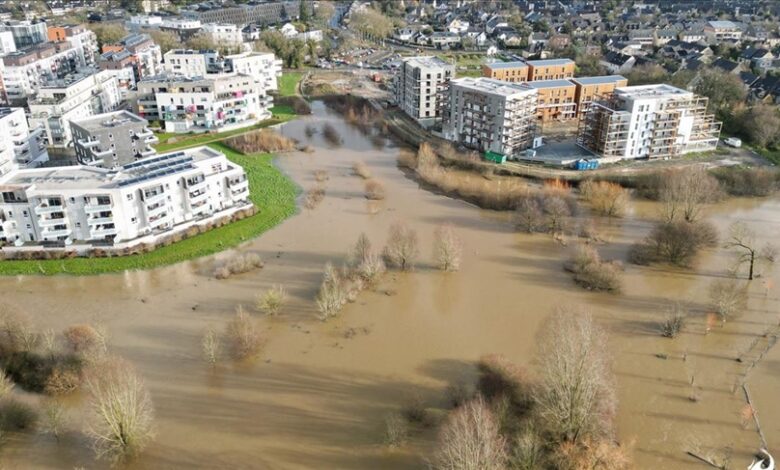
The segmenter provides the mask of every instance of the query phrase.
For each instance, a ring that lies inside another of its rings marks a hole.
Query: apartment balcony
[[[139,152],[140,155],[145,158],[153,155],[157,153],[156,152],[154,149],[147,147],[146,149]]]
[[[166,193],[162,192],[147,194],[144,195],[144,201],[147,206],[152,205],[155,203],[163,201],[166,199]]]
[[[65,210],[63,205],[50,205],[41,203],[35,207],[34,211],[37,215],[50,214],[57,212],[62,212]]]
[[[57,238],[70,235],[72,231],[68,228],[56,228],[52,227],[50,228],[48,227],[41,230],[41,235],[44,239]]]
[[[149,226],[153,229],[157,228],[170,222],[171,216],[164,212],[163,213],[155,217],[148,218],[148,222]]]
[[[107,211],[112,211],[112,204],[93,204],[91,203],[84,206],[84,211],[88,214],[92,214]]]
[[[105,216],[103,217],[99,217],[89,218],[87,222],[89,226],[93,226],[106,224],[115,222],[112,216]]]
[[[200,190],[196,191],[191,191],[189,194],[189,198],[190,206],[192,207],[207,200],[208,198],[208,193],[204,190]]]
[[[143,142],[147,144],[148,145],[153,145],[159,143],[159,139],[157,136],[153,135],[151,135],[151,136],[144,138]]]
[[[99,140],[90,138],[91,139],[82,139],[78,140],[79,145],[80,145],[87,148],[92,148],[97,146],[101,143],[100,142]]]
[[[42,228],[65,224],[67,223],[67,218],[63,217],[59,218],[38,218],[38,225]]]
[[[91,229],[89,233],[92,238],[104,238],[108,236],[117,235],[119,231],[115,228],[104,228],[99,228]]]
[[[150,137],[154,137],[154,133],[149,129],[145,127],[142,131],[137,133],[136,136],[141,139],[145,139]]]
[[[237,181],[229,181],[229,186],[231,190],[232,191],[248,189],[248,180],[244,179],[245,180]]]
[[[109,149],[101,151],[92,150],[92,154],[99,159],[102,159],[111,155],[114,151],[115,150],[109,148]]]

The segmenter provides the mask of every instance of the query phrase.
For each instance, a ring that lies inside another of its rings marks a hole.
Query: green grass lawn
[[[780,149],[773,149],[773,150],[762,148],[755,148],[756,152],[768,160],[776,165],[780,165]]]
[[[271,108],[273,117],[248,127],[219,133],[179,134],[171,134],[169,133],[157,134],[161,142],[153,146],[159,153],[167,152],[184,148],[208,144],[221,141],[231,137],[274,125],[288,121],[296,117],[291,107],[283,106],[279,107],[275,106]],[[175,142],[169,143],[170,137],[176,137]],[[283,109],[275,109],[276,108],[285,108]]]
[[[279,96],[292,96],[298,94],[297,90],[297,86],[304,75],[300,72],[285,72],[279,79],[278,88],[279,86]]]
[[[58,260],[9,260],[0,262],[0,275],[43,274],[64,274],[87,275],[153,268],[213,254],[238,245],[262,234],[296,212],[295,200],[298,192],[298,187],[273,165],[271,154],[247,155],[237,152],[221,143],[212,143],[208,145],[224,153],[228,159],[242,166],[247,174],[251,200],[259,209],[257,214],[184,240],[148,253],[120,257],[104,258],[77,258]]]

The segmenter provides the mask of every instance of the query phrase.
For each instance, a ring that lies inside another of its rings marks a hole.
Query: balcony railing
[[[111,211],[112,207],[111,203],[107,204],[103,204],[91,203],[84,206],[84,211],[88,214],[92,214],[98,212]]]
[[[102,225],[102,224],[113,223],[114,221],[113,217],[109,216],[105,217],[101,217],[89,218],[87,222],[89,226]]]
[[[40,204],[34,208],[34,212],[39,215],[46,214],[50,214],[56,212],[62,212],[65,210],[63,205],[56,205]]]

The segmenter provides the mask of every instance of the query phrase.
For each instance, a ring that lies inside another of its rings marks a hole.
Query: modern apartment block
[[[712,114],[707,114],[707,98],[698,96],[690,92],[666,84],[654,85],[618,87],[609,98],[593,101],[589,111],[580,123],[577,144],[599,155],[607,161],[644,158],[655,159],[664,159],[676,157],[686,153],[712,150],[716,148],[720,133],[721,125]]]
[[[54,42],[60,42],[64,41],[70,43],[80,54],[82,63],[88,66],[95,65],[98,47],[96,34],[85,27],[81,25],[68,25],[64,26],[49,26],[47,32],[48,40]]]
[[[548,59],[544,60],[532,60],[526,61],[529,68],[529,81],[552,80],[573,78],[575,69],[575,62],[570,59]]]
[[[285,21],[290,21],[298,18],[300,11],[300,2],[305,1],[309,3],[309,11],[312,11],[312,0],[282,0],[280,1],[256,3],[226,7],[206,4],[202,7],[184,11],[183,14],[191,18],[199,20],[203,23],[230,23],[241,26],[255,23],[263,25],[275,24]]]
[[[243,43],[243,37],[241,27],[232,23],[208,23],[203,25],[202,32],[210,37],[213,42],[217,44],[222,44],[230,46],[241,46]]]
[[[252,76],[241,74],[221,75],[207,78],[197,77],[193,78],[174,74],[164,74],[143,80],[137,84],[136,110],[139,115],[146,118],[164,122],[166,132],[215,131],[224,131],[252,125],[271,116],[269,109],[272,103],[272,98],[266,94],[264,89]]]
[[[451,81],[448,117],[444,124],[444,133],[445,137],[471,148],[498,153],[510,157],[532,146],[536,130],[536,122],[537,90],[498,80],[486,78],[459,78]]]
[[[48,156],[45,146],[42,141],[42,129],[37,128],[30,131],[23,108],[0,108],[0,176],[20,168],[36,167],[48,160]]]
[[[23,104],[28,97],[34,95],[41,86],[45,85],[47,81],[58,79],[74,72],[79,68],[85,65],[82,61],[82,53],[67,42],[38,44],[6,55],[2,57],[3,66],[2,75],[3,83],[8,102]]]
[[[442,117],[447,108],[447,102],[449,95],[449,82],[455,75],[455,67],[434,55],[404,58],[395,79],[395,102],[406,114],[422,123],[432,123]]]
[[[153,155],[157,152],[150,146],[160,141],[148,127],[148,121],[126,110],[102,114],[81,120],[70,122],[76,156],[80,164],[108,168],[116,168]]]
[[[581,118],[589,111],[591,102],[598,97],[601,98],[612,94],[617,87],[624,87],[628,85],[628,81],[625,77],[618,75],[610,75],[608,76],[582,77],[569,79],[576,85],[575,100],[576,104],[577,118]]]
[[[529,65],[524,61],[513,61],[511,62],[496,62],[482,65],[482,72],[484,77],[496,79],[511,82],[524,82],[529,80]]]
[[[199,51],[195,50],[175,49],[167,52],[164,56],[164,67],[169,72],[184,75],[191,78],[198,77],[207,77],[222,74],[233,74],[238,73],[253,76],[266,92],[277,90],[277,78],[281,76],[282,66],[282,61],[276,58],[273,53],[247,52],[223,56],[218,51],[208,50]]]
[[[212,223],[215,219],[251,206],[247,179],[243,169],[230,161],[221,153],[208,147],[198,147],[147,158],[111,170],[98,167],[81,165],[11,171],[0,179],[0,244],[41,246],[88,245],[127,247],[143,243],[152,243],[159,238],[190,227]]]
[[[44,43],[48,41],[47,28],[46,22],[41,20],[34,21],[8,21],[0,24],[0,31],[7,31],[11,32],[17,49],[20,49]]]
[[[521,86],[530,89],[537,90],[538,94],[537,115],[538,120],[543,123],[573,120],[576,116],[576,85],[571,81],[563,79],[556,79],[554,80],[541,80],[525,82]]]
[[[740,40],[743,33],[739,26],[735,23],[731,21],[709,21],[704,25],[703,32],[708,42],[713,43],[718,43],[727,40]]]
[[[115,110],[121,102],[121,91],[114,71],[98,71],[86,70],[79,73],[70,75],[62,79],[54,80],[39,88],[36,98],[29,101],[30,125],[42,127],[48,145],[56,147],[68,147],[72,141],[70,121],[82,119],[98,114]]]
[[[128,64],[134,69],[136,81],[146,77],[153,76],[162,72],[162,56],[160,46],[155,43],[149,35],[145,34],[130,34],[114,44],[109,44],[103,45],[100,63],[101,69],[118,68],[111,63],[122,62],[121,68]]]

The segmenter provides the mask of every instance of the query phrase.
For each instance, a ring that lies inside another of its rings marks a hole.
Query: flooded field
[[[509,214],[492,212],[423,189],[396,166],[399,149],[391,142],[368,138],[316,102],[313,116],[285,124],[281,132],[315,148],[313,152],[284,155],[277,162],[305,191],[316,184],[314,170],[328,171],[325,199],[314,210],[305,210],[238,250],[257,253],[266,261],[264,269],[223,280],[213,279],[214,268],[234,252],[151,271],[92,277],[25,277],[0,279],[2,297],[26,311],[38,327],[60,329],[75,323],[101,322],[109,328],[111,350],[135,363],[146,381],[156,409],[156,439],[129,468],[337,468],[341,469],[424,468],[435,437],[434,428],[414,433],[409,445],[390,451],[382,443],[384,417],[417,395],[431,408],[444,407],[444,391],[448,384],[474,381],[474,361],[484,354],[499,353],[531,369],[535,335],[540,322],[559,304],[588,308],[609,331],[619,392],[618,432],[621,442],[632,442],[636,468],[702,468],[684,452],[693,445],[705,451],[730,449],[734,468],[745,468],[760,442],[754,428],[742,426],[743,394],[732,392],[737,376],[747,365],[733,360],[759,334],[778,322],[780,294],[770,281],[778,276],[778,266],[751,283],[747,313],[706,334],[707,285],[726,274],[732,258],[723,248],[705,252],[692,270],[627,265],[622,295],[596,294],[577,287],[561,266],[575,243],[565,248],[548,236],[516,233]],[[316,319],[315,297],[326,261],[340,264],[360,233],[364,231],[378,248],[384,244],[389,226],[400,219],[418,231],[422,256],[415,272],[390,272],[375,291],[364,291],[355,303],[345,306],[339,317],[324,323]],[[221,329],[240,303],[252,311],[256,295],[275,284],[283,284],[292,298],[284,316],[261,319],[266,344],[259,359],[247,364],[224,360],[213,370],[201,360],[200,341],[206,327]],[[51,436],[31,433],[10,434],[0,451],[0,463],[7,468],[101,468],[82,434],[84,401],[75,396],[70,404],[70,431],[58,443]],[[747,380],[771,450],[780,450],[780,348],[774,348],[752,372]],[[780,234],[780,200],[776,199],[734,199],[709,208],[710,220],[723,232],[735,220],[745,221],[767,242]],[[629,245],[645,236],[658,209],[652,203],[634,202],[629,217],[596,221],[610,242],[598,247],[605,259],[625,259]],[[432,268],[433,229],[444,223],[452,224],[465,245],[461,271],[446,274]],[[671,302],[684,301],[695,313],[685,333],[673,340],[660,337],[656,325]],[[361,160],[385,186],[386,199],[368,202],[363,196],[363,180],[352,174],[351,166]],[[323,137],[323,125],[331,124],[343,138],[338,146]],[[689,400],[692,375],[700,392],[699,402]]]

